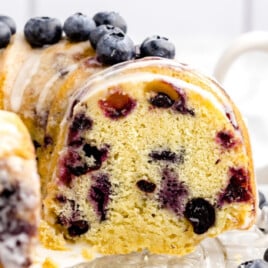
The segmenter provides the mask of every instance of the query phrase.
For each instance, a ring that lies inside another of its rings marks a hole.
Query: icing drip
[[[62,72],[58,72],[48,80],[48,81],[42,89],[36,105],[36,110],[38,114],[41,114],[44,108],[45,101],[47,100],[47,97],[50,91],[49,90],[58,79],[62,76]],[[64,69],[65,72],[70,73],[77,69],[78,65],[79,64],[74,64]]]
[[[38,51],[33,51],[31,56],[28,59],[23,65],[14,83],[11,94],[10,98],[10,102],[11,108],[14,112],[18,112],[21,106],[22,102],[23,95],[26,88],[30,82],[32,77],[36,74],[38,68],[40,63],[40,50],[36,50]]]

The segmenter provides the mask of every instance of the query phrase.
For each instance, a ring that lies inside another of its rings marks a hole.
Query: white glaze
[[[48,95],[50,91],[49,89],[53,86],[56,81],[60,78],[61,74],[62,73],[58,72],[53,76],[51,77],[42,89],[42,90],[37,101],[36,108],[37,113],[40,114],[42,111]],[[74,71],[78,68],[78,64],[74,64],[69,66],[63,70],[69,73],[70,73]]]
[[[31,55],[28,59],[21,67],[21,69],[13,85],[10,97],[10,103],[12,111],[17,112],[18,112],[21,106],[23,97],[24,96],[24,92],[26,88],[30,82],[32,78],[36,73],[40,63],[40,50],[35,50],[37,51],[33,51]]]
[[[70,105],[65,118],[66,119],[69,114],[71,108],[74,101],[77,100],[83,101],[83,100],[96,92],[101,88],[105,88],[110,84],[117,84],[121,81],[138,81],[142,81],[141,76],[142,74],[147,73],[146,81],[150,81],[161,78],[162,79],[173,84],[178,87],[185,87],[195,91],[206,98],[210,99],[216,107],[218,107],[220,111],[224,111],[225,117],[228,110],[235,126],[237,123],[227,95],[217,82],[207,76],[201,74],[187,65],[180,63],[174,60],[159,58],[146,58],[140,60],[124,62],[91,76],[85,83],[83,87],[77,90],[73,95],[69,103]],[[192,72],[202,80],[206,79],[206,83],[208,83],[213,93],[208,92],[200,87],[188,83],[177,78],[173,78],[168,75],[158,74],[142,69],[150,66],[154,66],[172,69],[179,72],[185,70],[189,72]],[[130,74],[132,70],[134,74]]]

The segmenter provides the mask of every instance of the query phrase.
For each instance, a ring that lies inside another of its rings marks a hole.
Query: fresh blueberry
[[[106,34],[114,33],[116,34],[124,32],[119,28],[111,25],[105,24],[106,25],[102,25],[98,26],[90,32],[89,37],[90,42],[93,48],[96,49],[98,41],[99,41],[101,37],[102,37]]]
[[[263,258],[267,263],[268,261],[268,247],[265,251]]]
[[[43,45],[47,45],[56,43],[61,39],[62,33],[62,29],[61,24],[59,20],[55,18],[45,17],[35,17],[27,21],[24,28],[24,34],[27,41],[34,47],[42,47]]]
[[[0,21],[0,48],[4,48],[5,47],[9,44],[11,36],[11,32],[9,27],[5,23]]]
[[[239,268],[268,268],[268,263],[266,261],[259,259],[255,259],[257,260],[253,260],[247,261],[245,262],[240,264],[238,267]]]
[[[268,206],[268,204],[264,194],[260,191],[258,191],[259,197],[259,207],[261,210],[264,206]]]
[[[96,23],[97,26],[105,24],[107,24],[120,28],[125,34],[127,31],[127,26],[125,21],[118,13],[114,12],[99,12],[94,15],[93,19]]]
[[[76,13],[71,16],[67,18],[63,25],[63,30],[68,38],[72,41],[76,42],[85,41],[89,39],[89,35],[92,30],[96,28],[96,25],[93,19],[81,13]]]
[[[0,15],[0,22],[2,22],[6,24],[9,28],[11,32],[12,36],[15,32],[16,34],[16,26],[15,22],[11,17],[3,15]]]
[[[102,63],[107,64],[114,64],[125,61],[130,60],[135,58],[135,47],[133,41],[126,35],[122,32],[118,32],[120,33],[113,33],[104,35],[99,41],[96,48],[97,59]]]
[[[214,208],[209,202],[202,198],[194,198],[187,203],[186,206],[184,214],[187,219],[189,220],[193,227],[195,233],[198,234],[202,234],[206,232],[210,227],[214,225],[215,221],[215,210]]]
[[[140,47],[140,55],[141,57],[152,56],[156,56],[173,59],[175,56],[175,47],[167,38],[156,35],[156,36],[149,37],[145,39],[142,43]]]

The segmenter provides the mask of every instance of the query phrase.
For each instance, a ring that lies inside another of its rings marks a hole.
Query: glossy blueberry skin
[[[205,233],[208,229],[214,225],[215,221],[215,210],[214,208],[209,202],[202,198],[195,198],[187,202],[184,214],[187,219],[189,220],[193,227],[195,233],[197,234],[201,234]]]
[[[62,29],[61,24],[59,20],[55,18],[45,17],[36,17],[29,20],[28,20],[24,27],[24,34],[26,39],[30,44],[31,46],[36,47],[41,47],[45,45],[54,44],[58,42],[61,38],[62,34]]]
[[[113,25],[105,25],[107,24],[98,26],[90,32],[89,37],[90,42],[93,48],[96,49],[98,41],[99,41],[101,37],[102,37],[106,34],[110,34],[114,33],[116,34],[123,33],[123,32],[120,28],[112,26]]]
[[[15,22],[11,17],[3,15],[0,15],[0,22],[2,22],[6,24],[9,28],[11,32],[11,34],[12,36],[15,32],[16,34],[16,26]]]
[[[259,197],[259,207],[261,210],[264,206],[268,206],[268,203],[264,194],[260,191],[258,191]]]
[[[0,48],[4,48],[9,44],[11,36],[11,32],[9,27],[8,26],[8,25],[3,22],[0,21]]]
[[[268,247],[265,251],[263,258],[267,263],[268,261]]]
[[[130,60],[135,58],[135,47],[133,42],[128,36],[123,33],[113,33],[109,34],[105,34],[99,41],[96,48],[96,52],[98,61],[104,64],[106,64],[110,65],[125,61]]]
[[[152,56],[156,56],[166,58],[173,59],[175,56],[175,47],[167,38],[156,35],[155,36],[149,37],[145,39],[142,43],[140,47],[140,57]]]
[[[238,267],[239,268],[268,268],[268,262],[265,261],[260,259],[255,259],[257,260],[253,260],[247,261],[245,262],[240,264]]]
[[[85,41],[89,39],[89,35],[92,30],[96,28],[96,25],[93,19],[81,13],[76,13],[66,19],[63,25],[63,30],[70,41],[76,42]]]
[[[94,15],[93,19],[96,23],[97,26],[105,24],[107,24],[120,28],[125,34],[127,31],[127,25],[125,21],[118,13],[114,12],[99,12]]]

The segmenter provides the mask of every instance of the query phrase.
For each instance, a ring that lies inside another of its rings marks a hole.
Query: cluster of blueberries
[[[9,44],[11,36],[16,32],[16,25],[14,21],[11,17],[3,15],[0,15],[0,49],[5,47]]]
[[[25,37],[32,47],[40,47],[56,43],[62,38],[62,32],[64,32],[67,38],[72,42],[79,42],[89,40],[92,46],[96,51],[97,58],[99,62],[110,65],[129,60],[149,56],[157,56],[167,58],[175,58],[175,47],[167,38],[156,35],[146,38],[140,45],[136,46],[130,37],[126,34],[127,30],[127,25],[124,19],[116,12],[98,12],[92,18],[82,13],[75,13],[66,19],[62,27],[61,23],[58,19],[49,17],[35,17],[28,20],[25,25],[24,30]],[[15,22],[7,16],[1,16],[0,20],[7,25],[4,32],[0,23],[0,48],[6,46],[9,42],[11,34],[7,34],[8,30],[14,29]]]
[[[267,248],[264,254],[263,259],[258,259],[247,261],[241,264],[240,264],[238,268],[268,268],[268,248]],[[259,196],[259,207],[261,210],[264,206],[268,207],[268,202],[266,199],[264,194],[260,191],[258,192]]]

